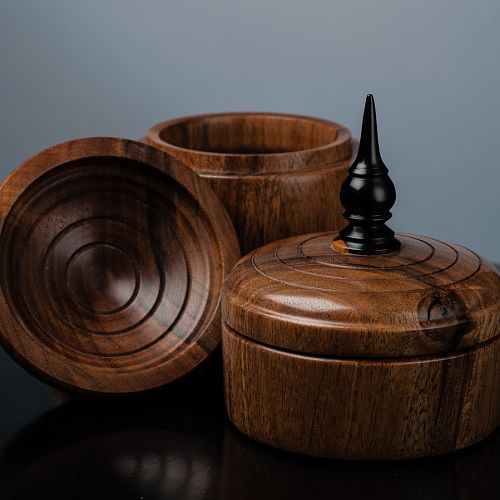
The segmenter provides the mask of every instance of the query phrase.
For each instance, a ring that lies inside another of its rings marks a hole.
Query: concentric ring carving
[[[339,233],[329,232],[289,238],[262,247],[240,261],[226,281],[224,295],[224,322],[242,335],[266,345],[299,353],[334,356],[379,357],[401,357],[437,354],[466,348],[498,335],[500,277],[491,264],[466,248],[426,237],[407,234],[397,234],[402,246],[395,253],[381,255],[367,255],[351,254],[337,249],[332,243]]]
[[[252,267],[264,277],[291,287],[304,288],[332,293],[391,293],[421,291],[430,288],[438,287],[444,283],[448,286],[474,276],[481,268],[481,258],[470,250],[463,248],[458,252],[456,247],[444,242],[430,238],[411,235],[398,235],[402,243],[401,250],[393,254],[373,256],[355,255],[338,251],[330,244],[337,233],[323,233],[303,239],[294,238],[295,244],[290,244],[291,239],[276,243],[271,252],[258,250],[252,256]]]
[[[107,158],[78,160],[49,171],[20,195],[5,221],[2,236],[2,287],[8,303],[30,335],[68,359],[92,366],[108,367],[112,362],[114,369],[139,370],[159,364],[194,339],[189,337],[214,313],[209,291],[220,285],[220,279],[213,271],[205,255],[219,251],[210,222],[190,194],[179,184],[146,165],[132,160]]]

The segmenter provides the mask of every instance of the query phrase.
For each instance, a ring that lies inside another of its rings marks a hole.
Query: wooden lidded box
[[[197,174],[174,158],[157,149],[139,142],[115,138],[90,138],[71,141],[46,149],[20,165],[0,186],[0,344],[26,369],[59,387],[92,394],[125,394],[141,392],[161,387],[191,372],[218,346],[220,339],[220,292],[224,278],[239,257],[238,243],[231,221],[219,199]]]
[[[289,238],[264,246],[241,259],[226,280],[223,295],[223,346],[226,407],[230,420],[242,432],[259,441],[283,449],[317,456],[372,460],[413,458],[446,453],[474,444],[492,432],[500,421],[500,274],[490,263],[466,248],[422,236],[394,234],[386,225],[396,194],[379,154],[373,97],[367,98],[358,155],[342,188],[341,198],[350,224],[339,233],[325,232]]]
[[[348,129],[334,122],[311,117],[270,113],[220,113],[179,118],[157,124],[148,130],[145,141],[167,152],[191,167],[204,178],[222,201],[234,224],[238,237],[242,255],[264,244],[286,237],[312,231],[337,230],[343,223],[339,192],[353,158],[355,146]],[[326,205],[330,211],[323,210]]]

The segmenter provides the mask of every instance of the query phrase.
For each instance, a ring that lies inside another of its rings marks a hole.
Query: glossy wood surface
[[[266,243],[289,236],[314,231],[339,229],[344,223],[339,196],[340,187],[347,174],[355,150],[349,131],[337,123],[319,119],[292,115],[264,113],[227,113],[186,117],[161,123],[149,129],[145,141],[168,152],[196,170],[209,184],[223,202],[236,228],[242,255]]]
[[[500,429],[490,438],[473,447],[457,453],[427,459],[390,462],[370,462],[326,460],[281,451],[247,438],[226,421],[220,387],[204,383],[187,384],[185,379],[149,397],[127,398],[111,402],[80,398],[58,405],[51,397],[51,390],[20,370],[0,352],[0,398],[3,404],[0,426],[0,495],[3,500],[86,500],[90,499],[201,500],[362,500],[375,497],[387,500],[497,500],[500,496]]]
[[[134,141],[106,138],[93,138],[72,141],[47,149],[24,163],[5,180],[0,189],[1,249],[0,339],[4,347],[26,368],[55,384],[90,393],[131,393],[157,388],[182,376],[201,363],[220,341],[219,291],[224,277],[239,257],[237,240],[229,218],[221,203],[202,179],[175,159],[156,149]]]
[[[408,359],[389,359],[373,360],[354,358],[328,358],[302,355],[276,350],[249,340],[225,326],[223,336],[223,348],[225,364],[226,407],[229,418],[240,431],[261,442],[286,450],[317,456],[344,459],[369,460],[387,460],[423,457],[451,452],[471,445],[486,437],[497,427],[500,417],[500,342],[498,337],[469,350],[451,355]]]
[[[493,431],[500,420],[500,274],[491,264],[473,252],[463,247],[416,235],[397,234],[401,247],[399,251],[383,255],[354,255],[337,247],[337,233],[329,232],[289,238],[262,247],[241,259],[226,280],[223,295],[223,347],[227,411],[230,419],[239,430],[257,440],[286,450],[327,457],[376,460],[421,457],[449,452],[473,444]]]
[[[398,234],[402,250],[388,255],[356,255],[340,251],[333,244],[338,234],[328,232],[289,238],[263,247],[242,258],[225,282],[223,304],[225,322],[235,330],[261,343],[296,352],[338,356],[383,357],[402,357],[446,353],[469,347],[500,335],[500,275],[493,265],[466,248],[417,235]]]

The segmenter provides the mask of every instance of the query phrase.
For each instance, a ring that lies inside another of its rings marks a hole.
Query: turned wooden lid
[[[0,342],[27,369],[58,385],[93,393],[131,393],[156,388],[182,376],[199,364],[218,344],[220,336],[219,294],[224,277],[239,257],[236,236],[228,215],[216,196],[199,176],[175,159],[156,149],[134,141],[111,138],[91,138],[67,142],[45,150],[25,162],[6,179],[0,188],[0,285]]]
[[[392,357],[436,354],[459,350],[485,341],[500,334],[500,276],[494,267],[475,253],[463,247],[420,236],[397,234],[402,246],[397,253],[382,255],[358,255],[340,251],[332,244],[339,233],[319,233],[285,239],[258,249],[241,260],[226,280],[223,301],[224,322],[239,333],[261,343],[296,352],[324,355],[368,357]]]
[[[373,96],[367,97],[358,154],[341,189],[341,199],[349,224],[338,233],[321,233],[294,237],[270,244],[255,251],[241,260],[226,280],[223,301],[223,316],[226,324],[242,335],[267,345],[295,352],[323,355],[363,357],[400,357],[439,354],[460,350],[491,339],[500,334],[500,275],[494,267],[475,253],[463,247],[421,236],[394,233],[385,223],[391,216],[390,210],[396,199],[395,190],[379,152]]]

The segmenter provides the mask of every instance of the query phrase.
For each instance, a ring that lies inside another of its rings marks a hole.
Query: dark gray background
[[[365,93],[373,92],[377,101],[382,152],[398,188],[398,201],[394,209],[393,228],[400,230],[421,233],[464,244],[500,263],[500,164],[498,157],[500,126],[500,3],[496,0],[403,0],[254,0],[248,1],[226,0],[0,0],[0,122],[1,176],[42,148],[74,137],[98,135],[141,137],[148,126],[165,119],[186,114],[232,110],[278,111],[316,115],[344,123],[358,136]]]

